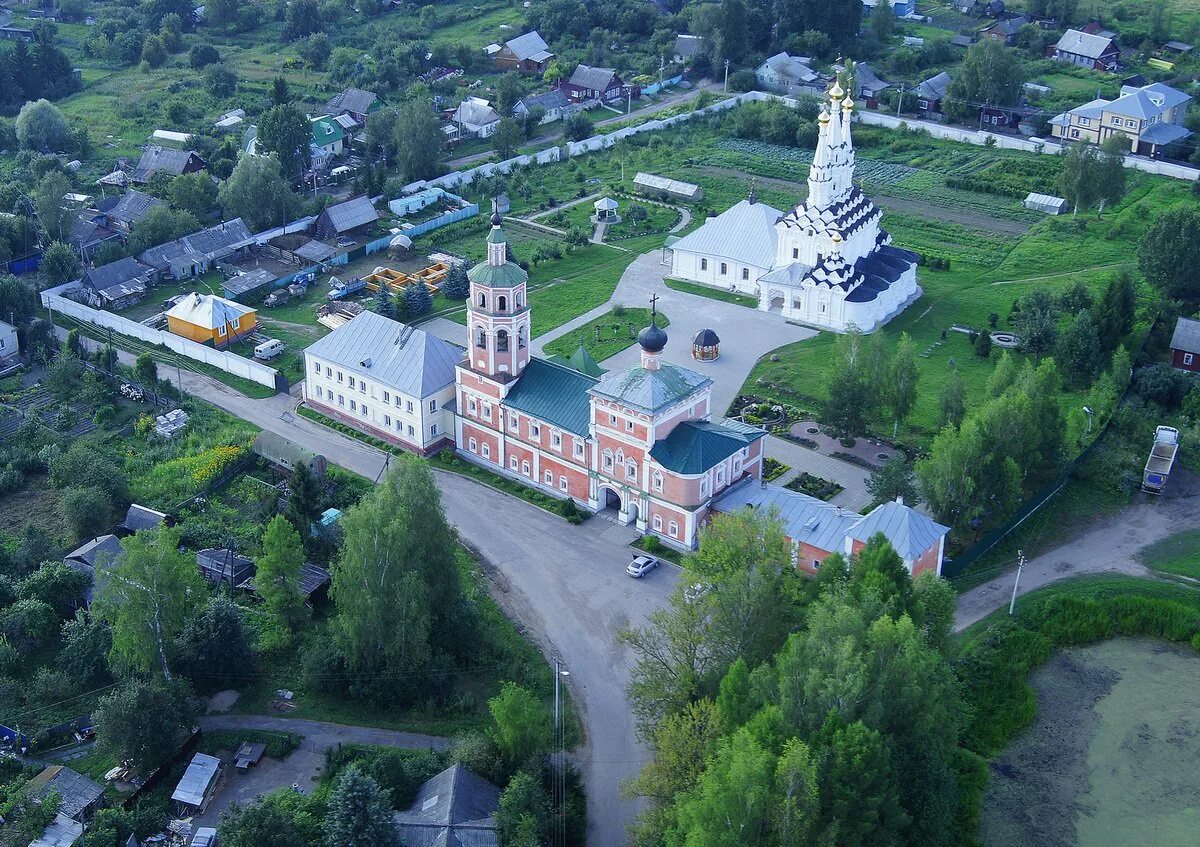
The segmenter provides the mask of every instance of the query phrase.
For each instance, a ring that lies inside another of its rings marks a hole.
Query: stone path
[[[870,476],[870,472],[851,463],[823,454],[782,438],[771,435],[767,437],[765,455],[790,467],[789,471],[774,481],[775,485],[784,485],[804,472],[838,483],[845,489],[829,501],[850,510],[862,512],[869,506],[873,499],[867,490],[866,483]]]
[[[594,244],[602,244],[608,228],[608,222],[596,222],[593,233],[589,240]]]

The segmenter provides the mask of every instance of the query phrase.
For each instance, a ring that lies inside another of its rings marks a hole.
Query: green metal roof
[[[312,142],[320,147],[335,143],[343,139],[345,134],[341,126],[328,117],[321,117],[312,121]]]
[[[586,375],[598,378],[606,372],[594,359],[588,352],[584,346],[580,345],[570,356],[558,355],[550,357],[549,362],[570,368]]]
[[[650,452],[652,458],[665,468],[674,472],[687,475],[699,475],[766,434],[763,430],[730,421],[719,423],[708,421],[684,421],[677,425],[666,438],[656,442]]]
[[[596,379],[565,366],[532,357],[528,363],[520,378],[503,403],[505,407],[511,408],[571,432],[585,436],[589,435],[590,405],[588,390],[596,383]]]
[[[607,373],[593,390],[594,394],[637,409],[653,413],[693,395],[711,383],[710,379],[695,371],[668,363],[662,363],[660,368],[651,370],[638,365],[619,372]]]
[[[526,282],[529,275],[515,263],[510,262],[497,266],[490,265],[485,261],[474,266],[467,274],[471,283],[491,288],[514,288]]]
[[[489,243],[506,243],[507,241],[506,236],[502,228],[498,226],[493,226],[489,231],[486,241]]]

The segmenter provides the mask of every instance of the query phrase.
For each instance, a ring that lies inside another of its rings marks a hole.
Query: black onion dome
[[[650,353],[656,353],[660,352],[664,349],[668,339],[667,333],[657,325],[656,316],[652,316],[652,320],[651,325],[641,330],[638,336],[638,341],[643,350]]]
[[[493,213],[490,220],[492,226],[499,226],[502,224],[502,220],[501,216],[497,210],[493,210]]]
[[[714,330],[705,328],[699,331],[693,339],[693,346],[708,347],[719,345],[720,340],[717,334]]]

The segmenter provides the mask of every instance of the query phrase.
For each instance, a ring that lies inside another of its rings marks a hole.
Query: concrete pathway
[[[608,227],[608,222],[598,222],[595,223],[593,232],[589,240],[594,244],[602,244]]]
[[[829,501],[852,511],[862,512],[869,506],[873,499],[867,490],[866,483],[870,476],[870,471],[840,459],[828,456],[777,436],[769,435],[766,440],[765,455],[789,466],[791,470],[773,482],[777,485],[784,485],[804,472],[838,483],[845,489]]]

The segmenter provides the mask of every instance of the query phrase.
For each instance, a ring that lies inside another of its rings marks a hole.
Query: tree
[[[447,279],[442,288],[442,293],[447,299],[462,300],[469,296],[470,284],[465,263],[455,262],[450,268]]]
[[[242,217],[252,231],[259,231],[272,226],[282,225],[295,217],[300,205],[299,199],[283,176],[279,159],[267,156],[241,156],[229,179],[222,185],[218,197],[228,217]]]
[[[77,278],[80,268],[79,260],[72,245],[55,239],[44,252],[40,271],[50,284],[57,285]]]
[[[59,621],[54,609],[50,604],[34,597],[27,597],[17,600],[0,613],[0,630],[7,641],[25,654],[31,654],[49,644],[56,632]]]
[[[838,438],[846,438],[863,434],[867,428],[867,415],[872,404],[870,388],[860,374],[844,369],[835,373],[830,381],[828,398],[822,407],[821,420]]]
[[[712,63],[715,68],[727,60],[733,63],[739,63],[745,60],[749,47],[749,26],[746,6],[743,0],[721,0],[712,43]]]
[[[979,333],[974,344],[975,353],[979,357],[986,360],[990,358],[993,344],[990,332],[984,330]]]
[[[962,421],[958,429],[945,428],[934,438],[928,456],[917,461],[915,471],[922,497],[938,520],[959,529],[965,528],[981,509],[974,496],[985,459],[985,450],[981,433],[973,420]]]
[[[988,378],[986,385],[986,392],[989,397],[999,397],[1011,386],[1016,382],[1019,374],[1015,360],[1008,350],[1004,350]]]
[[[326,847],[377,847],[396,844],[397,838],[390,808],[384,794],[375,780],[364,773],[358,765],[352,764],[343,770],[330,794],[324,826]]]
[[[440,494],[427,467],[412,457],[401,457],[377,488],[344,514],[342,524],[344,539],[340,554],[333,567],[331,595],[338,609],[333,635],[354,671],[371,671],[385,666],[390,673],[407,673],[424,668],[433,653],[431,637],[437,631],[441,640],[455,629],[451,614],[460,613],[461,586],[455,548],[455,536],[441,509]],[[458,639],[451,649],[468,651],[471,646]],[[394,687],[378,693],[394,698]]]
[[[582,112],[578,112],[568,118],[564,123],[564,134],[569,140],[578,142],[590,137],[593,132],[593,128],[592,123],[586,115]]]
[[[150,672],[157,663],[167,681],[171,679],[167,653],[174,640],[183,629],[190,612],[207,591],[191,557],[179,551],[179,530],[165,527],[140,532],[122,541],[123,554],[115,563],[98,563],[95,572],[96,586],[92,612],[109,623],[113,631],[112,660],[114,664],[136,671]]]
[[[291,477],[289,481],[289,492],[286,515],[302,538],[307,537],[311,532],[312,525],[320,515],[323,507],[321,485],[306,462],[298,461],[293,464]]]
[[[809,837],[818,824],[820,806],[817,762],[808,746],[798,739],[792,738],[785,743],[776,765],[775,788],[778,798],[773,815],[773,828],[779,844],[800,845],[809,843]]]
[[[1123,337],[1131,331],[1136,314],[1136,292],[1132,276],[1128,271],[1121,271],[1109,280],[1099,301],[1095,307],[1096,324],[1102,348],[1106,350],[1114,349]]]
[[[212,65],[205,71],[205,87],[212,96],[218,98],[225,98],[231,96],[237,90],[238,78],[233,71],[222,65]]]
[[[887,44],[891,39],[895,30],[895,15],[889,2],[875,4],[868,18],[867,28],[873,38],[881,44]]]
[[[176,641],[176,650],[183,672],[192,679],[197,689],[203,692],[219,690],[246,678],[253,665],[254,653],[251,634],[240,609],[228,597],[212,597],[200,611],[188,619]]]
[[[189,213],[198,218],[205,216],[215,207],[217,198],[217,187],[211,176],[204,172],[194,172],[177,176],[170,184],[169,195],[172,205]]]
[[[898,453],[886,461],[883,465],[872,472],[866,483],[867,489],[876,503],[882,503],[901,499],[905,504],[916,505],[919,501],[914,473],[906,458]]]
[[[551,717],[545,705],[533,693],[513,682],[506,682],[502,685],[500,693],[487,701],[493,721],[493,737],[506,765],[514,770],[535,756],[549,750],[551,743]]]
[[[524,87],[520,77],[516,72],[509,72],[499,77],[495,82],[496,109],[501,116],[508,117],[513,115],[513,108],[522,96]]]
[[[151,34],[145,35],[140,57],[143,64],[150,68],[158,68],[165,63],[170,54],[160,34]]]
[[[221,61],[219,53],[214,46],[207,44],[194,44],[189,52],[189,65],[194,70],[200,70],[211,65],[217,64]]]
[[[221,812],[218,827],[219,843],[228,847],[296,847],[300,845],[319,845],[323,834],[319,807],[316,807],[312,798],[289,788],[283,788],[260,796],[244,807],[236,802]]]
[[[62,112],[45,98],[25,104],[21,109],[16,120],[16,132],[17,138],[22,147],[41,152],[58,152],[68,148],[71,137],[70,128]]]
[[[292,98],[286,79],[281,76],[277,76],[272,80],[271,95],[271,100],[274,106],[282,106],[291,102]]]
[[[308,616],[305,598],[300,585],[300,575],[304,560],[304,549],[299,535],[291,523],[282,515],[276,515],[267,526],[262,539],[262,555],[258,558],[255,584],[257,593],[264,601],[269,611],[293,631],[299,628]]]
[[[916,347],[910,336],[906,332],[901,335],[895,351],[888,365],[883,391],[886,401],[892,412],[895,423],[893,437],[900,423],[907,418],[916,402],[919,373],[915,360],[916,356]],[[887,5],[882,2],[878,5]]]
[[[51,171],[44,176],[39,183],[35,193],[35,206],[40,226],[47,236],[58,241],[63,241],[70,233],[73,221],[74,212],[66,207],[65,195],[71,190],[70,182],[61,171]]]
[[[1125,156],[1129,151],[1126,139],[1121,134],[1114,134],[1101,143],[1100,150],[1096,165],[1096,177],[1099,195],[1102,203],[1115,203],[1124,196],[1126,187],[1126,171],[1124,162]]]
[[[677,801],[678,828],[683,836],[683,843],[716,847],[742,847],[746,845],[767,843],[774,804],[775,757],[758,743],[746,729],[742,727],[729,739],[722,741],[694,790]]]
[[[182,740],[191,729],[194,715],[185,684],[132,678],[101,699],[93,712],[97,733],[97,747],[114,755],[118,761],[130,761],[139,773],[146,774],[175,754]]]
[[[323,70],[330,57],[332,50],[328,37],[324,32],[317,32],[297,42],[295,46],[302,59],[312,68],[318,70]]]
[[[524,847],[540,847],[550,840],[552,822],[550,800],[540,782],[528,772],[522,771],[514,776],[501,794],[495,816],[497,835],[501,844]]]
[[[908,821],[902,808],[888,750],[879,732],[869,729],[859,721],[834,730],[830,739],[828,759],[823,770],[820,786],[822,827],[825,832],[836,837],[836,843],[848,847],[867,847],[871,845],[896,845],[902,843],[901,834]]]
[[[150,248],[172,241],[195,232],[201,228],[197,218],[189,212],[178,209],[173,209],[164,204],[152,208],[134,228],[128,243],[130,251],[136,255]]]
[[[1139,267],[1146,279],[1166,297],[1193,303],[1200,299],[1200,277],[1195,271],[1200,261],[1200,208],[1185,205],[1173,208],[1155,218],[1142,237],[1138,250]]]
[[[1089,209],[1098,197],[1099,187],[1096,182],[1097,156],[1093,145],[1081,141],[1068,147],[1064,155],[1063,164],[1058,179],[1058,187],[1063,196],[1071,205],[1076,216],[1080,208]]]
[[[286,42],[291,42],[322,31],[324,27],[323,17],[320,8],[315,0],[293,0],[287,7],[286,22],[282,32],[282,39]]]
[[[15,592],[17,597],[34,599],[49,605],[60,619],[68,617],[85,604],[85,593],[90,581],[87,576],[74,570],[61,561],[43,562],[37,570],[24,578],[16,585]]]
[[[401,105],[396,114],[394,142],[398,169],[403,179],[410,181],[429,178],[437,173],[445,143],[445,139],[440,122],[429,107],[421,101],[411,100]]]
[[[424,284],[412,284],[406,286],[404,290],[404,310],[406,317],[410,320],[425,314],[431,310],[433,305],[432,297]]]
[[[134,378],[141,384],[152,390],[157,386],[158,377],[156,362],[149,352],[141,354],[136,358],[133,371]]]
[[[1082,386],[1089,385],[1100,370],[1102,349],[1097,326],[1089,311],[1085,309],[1075,314],[1058,338],[1055,347],[1055,360],[1069,382]]]
[[[237,19],[239,3],[235,0],[213,0],[206,4],[206,14],[213,24],[222,27],[226,27]]]
[[[103,622],[80,610],[62,625],[62,647],[55,661],[55,668],[68,678],[74,680],[81,689],[86,690],[102,687],[111,681],[107,660],[107,655],[111,647],[111,632]]]
[[[1051,294],[1045,288],[1036,288],[1025,295],[1019,300],[1020,310],[1013,319],[1013,323],[1020,336],[1022,349],[1037,355],[1043,355],[1053,350],[1056,339],[1059,314],[1057,306]]]
[[[264,113],[259,120],[258,141],[263,151],[274,154],[280,161],[282,174],[291,178],[298,176],[309,164],[310,141],[312,137],[312,126],[301,110],[293,105],[275,105]]]
[[[524,139],[524,132],[519,122],[512,118],[502,118],[498,124],[492,138],[494,148],[501,159],[508,159],[514,155]]]
[[[979,104],[994,106],[1009,106],[1019,102],[1024,80],[1021,66],[1016,53],[997,40],[984,38],[969,47],[960,67],[956,72],[947,93],[945,109],[959,119],[976,114]]]
[[[106,531],[112,522],[113,503],[107,491],[96,486],[78,486],[70,488],[63,492],[59,499],[59,510],[72,532],[75,539],[80,541],[94,538]]]

